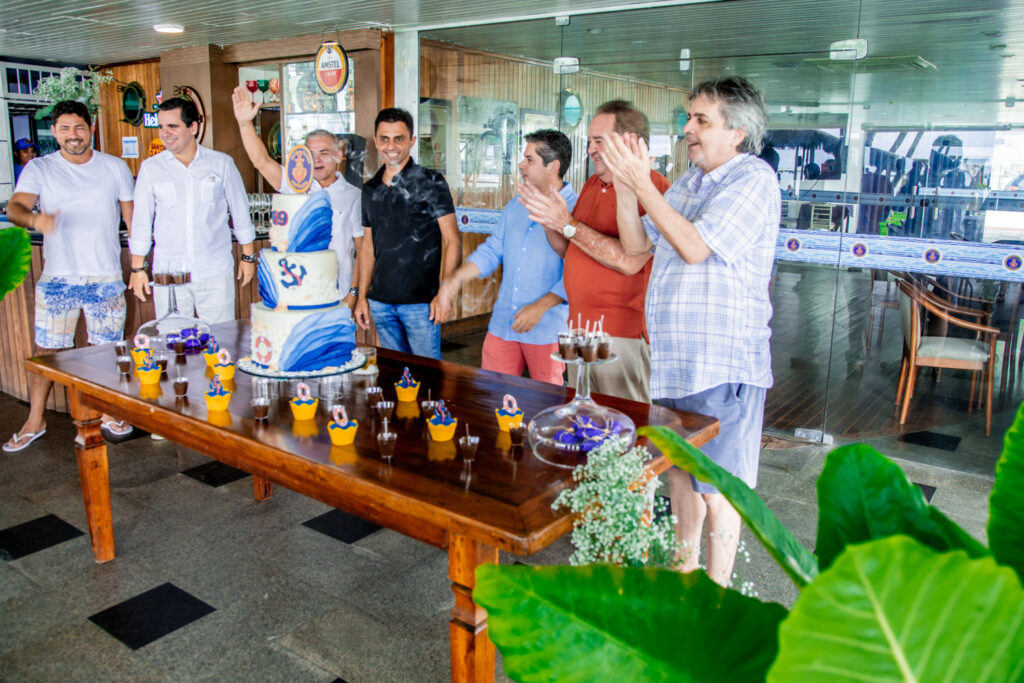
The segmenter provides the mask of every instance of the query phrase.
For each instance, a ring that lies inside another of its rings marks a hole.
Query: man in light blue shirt
[[[562,279],[563,260],[550,246],[543,226],[529,219],[527,209],[514,197],[506,206],[498,224],[488,239],[473,252],[441,288],[438,296],[448,311],[463,282],[488,276],[499,266],[503,266],[502,280],[483,347],[481,368],[518,376],[528,369],[530,378],[559,385],[563,383],[564,364],[550,357],[557,349],[557,334],[567,327],[568,306]],[[572,210],[577,198],[570,185],[562,180],[571,162],[571,143],[563,133],[552,130],[542,130],[525,136],[528,143],[519,167],[523,182],[542,192],[559,192]]]

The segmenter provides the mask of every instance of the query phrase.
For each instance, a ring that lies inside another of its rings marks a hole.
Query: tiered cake
[[[332,213],[328,192],[320,191],[310,195],[273,195],[269,249],[261,250],[258,271],[259,291],[262,301],[251,306],[251,341],[252,359],[257,366],[281,373],[302,373],[320,371],[343,366],[351,360],[355,342],[355,326],[348,306],[341,302],[337,280],[338,264],[336,251],[328,249],[332,232]]]

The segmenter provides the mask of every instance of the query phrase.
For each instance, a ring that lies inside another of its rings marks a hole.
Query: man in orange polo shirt
[[[647,117],[625,100],[613,100],[600,105],[588,127],[588,154],[594,165],[594,173],[584,184],[572,213],[565,201],[557,192],[543,192],[527,187],[520,187],[520,198],[532,219],[544,226],[551,246],[565,258],[563,280],[568,299],[570,326],[581,318],[593,326],[603,319],[603,328],[612,338],[613,351],[619,361],[591,368],[591,391],[650,403],[650,350],[645,325],[644,304],[647,285],[651,270],[651,253],[628,256],[620,243],[616,214],[616,197],[612,175],[601,158],[604,141],[611,132],[631,133],[647,141],[650,137]],[[651,179],[662,194],[671,184],[663,175],[652,170]],[[569,365],[569,381],[574,384],[577,365]]]

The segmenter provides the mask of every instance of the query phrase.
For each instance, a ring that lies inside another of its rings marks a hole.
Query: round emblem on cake
[[[1021,268],[1022,264],[1022,260],[1019,256],[1015,255],[1010,255],[1004,259],[1004,266],[1007,270],[1015,272]]]
[[[269,363],[272,355],[272,347],[270,342],[265,336],[261,335],[257,337],[257,338],[253,347],[254,357],[256,361],[265,365]]]
[[[942,256],[940,250],[932,248],[925,251],[923,257],[926,262],[930,264],[935,264],[941,261]]]
[[[306,145],[298,145],[289,152],[285,166],[286,178],[289,187],[297,194],[305,194],[310,188],[313,177],[313,156],[311,151]]]
[[[460,218],[461,223],[464,225],[468,225],[470,221],[469,217],[467,214],[463,214]]]
[[[801,246],[799,239],[795,238],[791,238],[786,241],[786,246],[789,251],[794,252],[798,251]]]
[[[867,253],[867,248],[865,244],[857,242],[851,247],[851,252],[854,256],[859,258],[865,256]]]

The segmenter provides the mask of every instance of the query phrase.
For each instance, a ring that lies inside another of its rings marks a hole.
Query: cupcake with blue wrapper
[[[297,384],[296,393],[296,397],[292,398],[290,402],[290,406],[295,420],[309,420],[315,417],[319,399],[313,398],[309,387],[306,383],[301,382]]]
[[[353,419],[348,418],[346,410],[343,406],[338,405],[333,408],[332,413],[333,421],[329,424],[328,431],[333,445],[342,446],[353,444],[358,427],[358,421]]]
[[[213,372],[224,381],[233,379],[235,372],[235,365],[231,360],[230,352],[226,349],[221,348],[217,353],[217,361],[212,367]]]
[[[458,420],[451,415],[444,401],[440,400],[437,405],[432,416],[427,421],[428,429],[431,439],[437,441],[447,441],[453,438],[457,425]]]
[[[211,380],[208,391],[204,395],[205,400],[209,411],[215,412],[227,410],[232,393],[226,389],[219,375],[215,375]]]
[[[508,432],[511,425],[521,423],[523,419],[523,412],[518,406],[515,398],[510,394],[506,394],[503,398],[503,407],[494,410],[496,415],[500,431]]]
[[[412,402],[416,400],[420,386],[420,382],[414,380],[408,367],[405,367],[400,381],[394,384],[398,401],[403,402]]]

